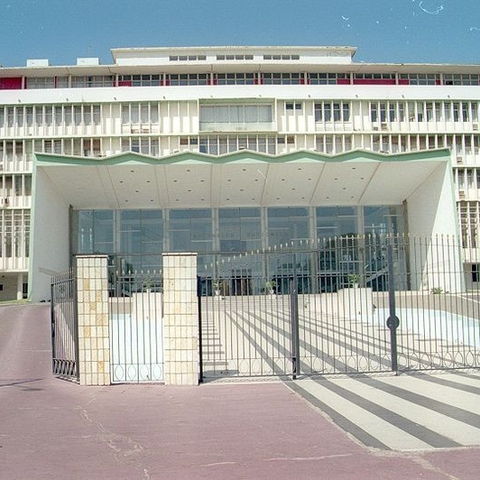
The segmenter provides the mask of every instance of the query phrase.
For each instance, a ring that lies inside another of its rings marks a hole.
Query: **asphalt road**
[[[160,385],[119,385],[108,387],[85,387],[52,377],[50,370],[49,305],[0,306],[0,479],[16,480],[35,479],[266,479],[476,479],[480,470],[480,449],[476,447],[410,452],[383,451],[364,447],[333,424],[326,416],[283,383],[211,383],[196,387],[167,387]]]

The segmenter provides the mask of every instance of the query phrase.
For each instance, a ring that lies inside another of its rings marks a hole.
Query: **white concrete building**
[[[467,267],[473,281],[477,279],[478,226],[480,222],[480,65],[378,64],[353,62],[355,47],[194,47],[190,48],[144,48],[112,49],[114,64],[102,65],[94,58],[79,58],[73,66],[50,66],[48,60],[28,60],[25,67],[0,68],[0,300],[27,295],[35,300],[48,298],[50,273],[66,269],[76,253],[108,253],[117,267],[158,268],[164,251],[196,251],[205,265],[214,256],[327,236],[363,233],[461,234]]]

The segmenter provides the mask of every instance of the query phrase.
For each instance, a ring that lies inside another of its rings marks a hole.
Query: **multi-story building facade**
[[[50,66],[48,60],[28,60],[25,67],[0,68],[0,298],[19,298],[26,294],[29,275],[49,274],[60,265],[32,263],[29,255],[42,255],[33,245],[56,244],[57,226],[42,222],[39,214],[36,229],[46,240],[31,239],[30,224],[36,209],[33,199],[39,198],[38,212],[47,205],[42,196],[43,174],[64,196],[73,195],[68,202],[68,256],[98,251],[123,257],[123,261],[140,268],[158,268],[161,251],[194,250],[209,258],[216,254],[265,248],[284,242],[352,233],[409,232],[415,220],[411,203],[407,216],[405,200],[435,173],[431,169],[424,175],[416,171],[415,159],[432,159],[435,153],[449,150],[450,174],[454,183],[458,228],[465,250],[465,261],[476,282],[478,235],[480,220],[480,65],[383,64],[354,62],[355,47],[194,47],[113,49],[114,64],[102,65],[95,58],[79,58],[73,66]],[[346,176],[346,170],[326,178],[313,160],[352,162],[363,157],[362,176],[335,187]],[[130,182],[117,179],[108,168],[122,159],[128,164],[139,159],[157,168]],[[368,161],[406,161],[382,181],[366,170]],[[381,185],[377,200],[365,194],[369,187],[360,185],[368,177]],[[189,169],[179,171],[177,180],[168,174],[190,163],[200,186],[187,180]],[[57,169],[35,174],[35,164],[57,164]],[[215,166],[203,179],[202,162]],[[392,193],[403,181],[405,189],[396,196]],[[294,170],[307,172],[306,177],[295,177]],[[95,171],[96,165],[105,165],[105,171]],[[276,167],[285,161],[285,172]],[[82,163],[84,170],[72,168]]]

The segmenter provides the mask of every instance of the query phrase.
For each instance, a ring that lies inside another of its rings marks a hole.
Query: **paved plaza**
[[[162,385],[119,385],[107,387],[84,387],[51,376],[49,307],[45,305],[0,306],[0,480],[41,479],[265,479],[477,479],[480,466],[480,374],[475,371],[421,375],[344,377],[333,376],[298,380],[294,382],[212,382],[196,387],[166,387]]]

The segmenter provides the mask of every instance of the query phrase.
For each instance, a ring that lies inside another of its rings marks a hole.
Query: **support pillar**
[[[110,385],[110,353],[109,330],[108,280],[107,255],[81,255],[76,257],[77,265],[77,300],[78,322],[78,366],[80,385]]]
[[[197,255],[192,253],[180,253],[176,254],[163,254],[164,288],[164,371],[165,385],[198,385],[199,379],[199,341],[197,283]]]
[[[16,295],[17,300],[22,300],[23,298],[23,285],[24,275],[23,273],[19,273],[17,276],[17,297]]]

